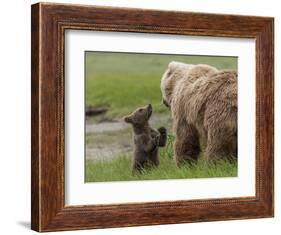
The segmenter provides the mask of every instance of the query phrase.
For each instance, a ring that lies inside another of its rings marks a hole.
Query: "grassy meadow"
[[[99,182],[122,181],[149,180],[162,179],[177,179],[200,178],[227,177],[233,177],[237,176],[237,163],[224,160],[215,163],[207,163],[201,156],[198,162],[193,164],[186,164],[179,168],[176,165],[173,157],[172,141],[170,136],[167,146],[160,150],[160,165],[156,168],[145,169],[142,174],[132,174],[131,166],[132,164],[131,158],[127,156],[119,156],[111,161],[92,161],[88,160],[86,164],[86,182]]]
[[[237,70],[237,57],[191,56],[167,55],[120,53],[86,52],[85,57],[86,106],[101,108],[108,108],[108,111],[99,118],[87,117],[86,122],[86,154],[85,167],[86,171],[85,178],[86,182],[126,181],[131,180],[143,180],[197,178],[222,177],[230,177],[237,176],[237,165],[235,162],[223,161],[219,162],[215,165],[206,163],[202,154],[197,164],[188,165],[178,168],[173,159],[173,146],[174,136],[171,129],[171,123],[172,123],[170,111],[161,103],[162,97],[160,89],[160,82],[162,75],[171,61],[176,61],[195,64],[208,64],[216,67],[219,69],[232,69]],[[151,102],[153,109],[153,114],[151,123],[153,127],[165,126],[168,130],[169,137],[167,146],[160,149],[160,167],[144,171],[143,174],[133,176],[131,170],[133,153],[132,155],[132,130],[129,125],[125,126],[121,118],[130,113],[140,106],[146,105]],[[120,147],[118,154],[107,156],[106,154],[96,157],[99,153],[107,152]],[[123,153],[123,149],[129,149],[128,151]]]
[[[104,161],[95,162],[88,160],[86,164],[86,182],[100,182],[123,181],[150,180],[179,179],[202,178],[227,177],[233,177],[237,176],[237,164],[226,161],[222,161],[216,164],[207,164],[202,158],[198,163],[191,165],[187,164],[179,168],[177,168],[173,159],[166,158],[162,159],[159,167],[151,169],[144,170],[142,174],[133,175],[131,169],[131,160],[127,157],[121,156],[109,162]]]
[[[115,53],[93,52],[86,52],[85,58],[86,64],[86,106],[106,107],[110,108],[108,115],[112,117],[121,117],[133,111],[138,107],[151,103],[156,113],[168,112],[167,108],[161,104],[162,98],[160,88],[160,82],[162,75],[171,61],[176,61],[194,64],[208,64],[216,67],[219,69],[237,69],[237,57],[199,56],[188,56],[170,55],[148,54]]]

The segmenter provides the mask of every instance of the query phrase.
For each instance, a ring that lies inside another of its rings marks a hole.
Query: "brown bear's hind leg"
[[[201,150],[200,148],[200,144],[199,137],[197,130],[192,126],[188,124],[180,124],[182,125],[177,125],[176,132],[176,137],[174,145],[175,157],[176,162],[177,166],[179,166],[186,162],[188,162],[197,161]]]
[[[233,138],[230,137],[231,135],[228,130],[224,128],[219,128],[221,129],[216,129],[209,132],[208,134],[207,145],[205,155],[205,159],[210,162],[214,162],[221,159],[228,159],[233,154],[231,150],[232,150],[231,143],[233,142]]]

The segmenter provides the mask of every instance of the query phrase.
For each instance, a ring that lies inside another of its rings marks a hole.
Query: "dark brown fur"
[[[157,130],[151,128],[149,124],[149,120],[152,114],[152,107],[150,104],[144,107],[139,108],[131,114],[124,118],[125,122],[132,124],[133,128],[133,132],[134,148],[133,173],[137,172],[141,172],[145,168],[151,166],[158,166],[159,164],[158,148],[166,145],[167,134],[166,130],[163,126]]]

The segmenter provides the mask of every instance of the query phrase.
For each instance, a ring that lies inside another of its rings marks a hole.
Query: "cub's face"
[[[131,114],[125,117],[124,116],[124,121],[133,125],[137,125],[139,126],[143,125],[148,122],[152,114],[152,105],[150,104],[146,105],[148,106],[141,107],[136,110]]]
[[[174,61],[169,63],[167,70],[165,72],[162,77],[161,82],[160,88],[162,93],[162,101],[165,106],[170,107],[174,89],[178,81],[185,77],[188,74],[189,70],[195,65],[189,64],[187,64],[179,62],[174,62]]]

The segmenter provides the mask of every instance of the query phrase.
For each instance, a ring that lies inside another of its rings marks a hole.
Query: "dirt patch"
[[[121,121],[116,121],[114,122],[104,122],[93,124],[86,124],[86,133],[96,133],[94,134],[109,132],[116,132],[128,128],[128,125],[125,123]]]
[[[119,156],[126,156],[131,157],[133,149],[132,138],[132,130],[131,126],[127,124],[122,120],[101,121],[97,121],[92,118],[87,118],[86,123],[86,160],[103,160],[107,161]],[[157,128],[161,126],[165,126],[169,131],[171,128],[171,119],[169,114],[165,113],[166,114],[154,114],[151,120],[151,125]]]

